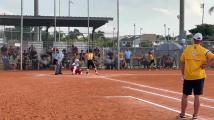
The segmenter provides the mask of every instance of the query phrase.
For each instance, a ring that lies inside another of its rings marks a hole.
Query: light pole
[[[74,3],[70,0],[69,1],[68,6],[69,4],[68,14],[70,18],[70,9],[71,9],[70,5]],[[70,31],[70,27],[68,27],[68,35]]]
[[[90,34],[89,30],[90,26],[90,17],[89,19],[90,15],[90,11],[89,10],[90,10],[89,6],[90,8],[89,1],[90,0],[87,0],[87,7],[88,9],[87,8],[88,16],[88,51],[89,53],[89,48],[90,44],[89,46],[90,42],[89,44],[90,40]]]
[[[61,1],[59,0],[59,16],[60,18],[60,13],[61,5]],[[59,27],[59,43],[60,41],[60,25]]]
[[[140,42],[142,42],[142,32],[143,28],[140,28]]]
[[[117,0],[117,48],[118,52],[117,56],[118,58],[118,70],[120,70],[120,47],[119,34],[120,29],[119,28],[119,0]]]
[[[134,26],[134,32],[133,36],[134,34],[134,38],[133,42],[134,46],[133,46],[135,50],[135,41],[136,28],[136,24],[132,25]]]
[[[166,24],[164,24],[164,32],[165,40],[167,40],[166,37]]]
[[[201,6],[203,12],[202,13],[202,26],[204,23],[204,11],[205,5],[206,4],[202,3]]]
[[[23,0],[21,0],[21,36],[20,49],[21,59],[20,57],[21,61],[20,65],[21,63],[20,68],[22,72],[23,69],[23,65],[22,67],[23,61],[23,52],[22,54],[23,48]]]
[[[112,39],[113,47],[115,42],[114,39],[115,27],[113,29],[113,37]]]
[[[56,43],[56,0],[54,0],[54,40]]]
[[[184,10],[185,12],[184,7],[184,0],[180,0],[180,8],[179,21],[179,34],[180,42],[183,38],[184,40],[184,32],[185,34],[184,27]]]
[[[168,28],[168,41],[170,38],[170,28]]]

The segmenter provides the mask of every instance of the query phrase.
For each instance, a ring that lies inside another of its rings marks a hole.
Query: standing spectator
[[[35,47],[32,45],[28,48],[28,53],[29,53],[34,50]]]
[[[17,56],[14,54],[10,56],[9,59],[10,64],[12,68],[12,70],[15,70],[17,65],[18,60],[17,62]]]
[[[62,74],[62,70],[61,72],[62,66],[62,61],[64,57],[64,54],[56,48],[55,52],[53,57],[55,61],[55,75]]]
[[[84,61],[85,63],[85,54],[83,50],[82,49],[79,55],[80,57],[80,61]]]
[[[28,59],[29,55],[25,49],[23,52],[23,69],[26,70],[27,68],[27,66],[29,58]]]
[[[205,71],[206,66],[209,65],[210,65],[210,63],[214,61],[214,54],[208,50],[201,46],[201,45],[203,38],[201,33],[197,33],[193,36],[193,40],[194,44],[186,48],[182,54],[181,59],[180,57],[181,63],[181,69],[183,84],[183,94],[181,104],[181,113],[176,117],[179,119],[185,119],[186,116],[185,115],[186,110],[188,101],[188,96],[192,94],[192,90],[194,93],[194,111],[193,115],[192,120],[197,120],[198,112],[199,114],[200,100],[200,95],[204,94],[203,93],[204,81],[206,76]]]
[[[113,55],[114,55],[112,51],[110,51],[112,50],[108,51],[107,55],[111,58],[109,59],[113,59]]]
[[[155,65],[155,61],[154,54],[150,51],[148,54],[150,64],[149,62],[149,66],[151,70]]]
[[[124,52],[121,50],[119,54],[120,64],[120,68],[123,69],[124,69],[126,65],[124,56]]]
[[[35,48],[34,48],[32,49],[31,49],[30,53],[29,53],[32,66],[32,69],[35,70],[38,68],[38,56],[37,52]]]
[[[99,48],[96,47],[94,50],[95,56],[101,57],[100,56],[100,52]]]
[[[130,50],[128,48],[125,52],[125,58],[126,64],[128,68],[131,68],[131,62],[130,64],[131,60],[131,56],[132,54]]]
[[[14,49],[11,45],[8,50],[8,55],[9,57],[15,54]]]
[[[9,70],[10,68],[9,59],[7,46],[5,45],[3,45],[1,49],[2,59],[3,64],[4,66],[4,70]]]

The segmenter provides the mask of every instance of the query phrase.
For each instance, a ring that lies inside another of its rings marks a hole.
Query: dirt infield
[[[35,71],[13,72],[0,72],[0,120],[175,120],[175,116],[178,114],[180,107],[181,89],[182,83],[180,80],[180,71],[149,71],[132,70],[128,71],[100,71],[100,75],[95,75],[93,71],[88,75],[73,75],[68,71],[64,71],[62,75],[57,76],[53,75],[53,71]],[[214,93],[213,95],[214,88],[214,71],[207,71],[208,76],[205,82],[204,96],[202,98],[200,116],[200,120],[214,120]],[[187,111],[187,115],[192,115],[193,98],[191,96]]]

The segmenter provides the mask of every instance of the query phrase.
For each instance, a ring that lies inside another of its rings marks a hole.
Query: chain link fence
[[[150,62],[149,55],[151,51],[155,58],[155,68],[178,68],[179,64],[179,60],[182,50],[173,49],[163,50],[158,49],[158,45],[153,45],[153,43],[148,41],[144,41],[140,43],[137,47],[133,47],[134,41],[130,41],[127,45],[123,45],[120,42],[120,51],[117,50],[117,43],[116,36],[114,36],[114,33],[107,33],[97,32],[93,35],[90,34],[90,40],[88,40],[88,33],[76,33],[72,32],[68,34],[69,33],[57,32],[56,35],[56,39],[54,39],[54,32],[47,32],[41,31],[38,38],[37,33],[30,31],[32,30],[25,29],[23,34],[23,66],[24,70],[50,69],[53,69],[52,60],[52,52],[53,54],[52,48],[57,48],[62,51],[65,55],[63,62],[63,66],[68,69],[70,65],[77,56],[80,60],[82,67],[86,67],[86,60],[84,56],[89,49],[93,50],[95,57],[95,62],[97,66],[101,69],[114,69],[118,68],[118,51],[120,58],[120,68],[126,69],[127,67],[125,56],[127,50],[131,52],[130,64],[130,68],[136,68],[134,69],[144,68],[148,68]],[[11,70],[20,69],[20,32],[8,28],[4,31],[0,31],[0,40],[1,54],[0,69]],[[205,41],[203,45],[214,53],[214,41]]]

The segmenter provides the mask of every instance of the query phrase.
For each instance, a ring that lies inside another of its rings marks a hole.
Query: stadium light
[[[22,66],[23,60],[23,53],[22,55],[23,51],[22,53],[23,49],[23,0],[21,0],[21,35],[20,46],[20,50],[21,58],[20,57],[21,61],[20,65],[21,63],[20,68],[22,72],[23,69],[23,64]]]

